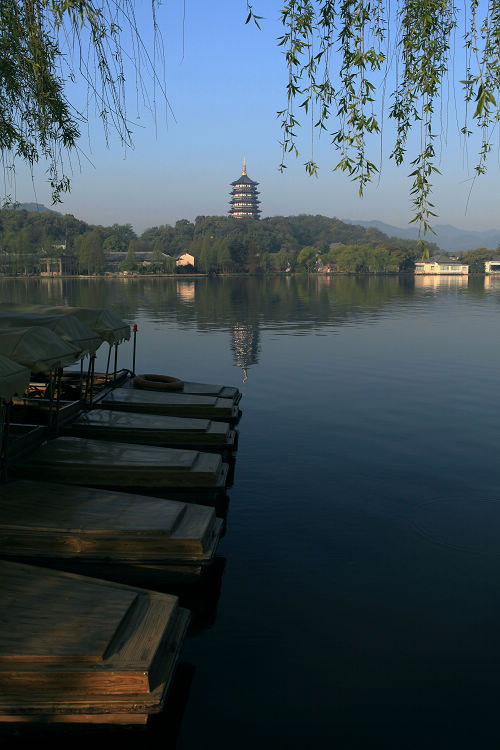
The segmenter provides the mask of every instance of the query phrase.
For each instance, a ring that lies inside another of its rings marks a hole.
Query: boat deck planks
[[[235,404],[239,403],[242,395],[238,388],[234,387],[201,383],[184,381],[181,393],[187,394],[212,395],[233,400]]]
[[[239,417],[238,408],[231,399],[221,398],[215,396],[187,395],[180,393],[159,392],[125,387],[115,388],[95,405],[100,408],[111,409],[169,416],[189,417],[232,422],[236,422]]]
[[[188,395],[195,395],[214,396],[226,399],[231,399],[234,404],[238,404],[241,399],[242,395],[238,388],[216,384],[211,384],[187,381],[183,381],[182,389],[177,393]],[[149,390],[136,387],[131,377],[124,385],[127,387],[134,387],[140,390]]]
[[[10,482],[2,486],[0,526],[0,557],[21,560],[35,560],[43,562],[71,560],[79,564],[152,566],[165,572],[182,570],[198,572],[213,561],[223,524],[211,507],[105,490],[36,481],[19,480]]]
[[[142,485],[146,488],[189,488],[222,490],[225,485],[228,467],[217,454],[188,450],[178,450],[169,448],[69,437],[59,437],[44,444],[21,462],[12,464],[10,468],[12,475],[25,478],[57,480],[67,484],[78,484],[116,488]]]
[[[179,607],[177,598],[166,594],[16,563],[0,561],[0,605],[2,613],[0,624],[0,721],[89,721],[132,723],[144,723],[150,714],[162,709],[190,616]]]
[[[64,434],[78,437],[103,439],[122,442],[131,442],[139,444],[194,449],[230,453],[236,449],[235,433],[227,422],[217,422],[206,419],[195,419],[183,417],[175,417],[102,409],[94,409],[80,415],[74,422],[63,430]]]
[[[95,587],[84,580],[76,589],[69,588],[66,581],[51,581],[50,589],[44,585],[37,590],[32,590],[21,599],[13,581],[2,581],[2,590],[0,597],[2,612],[2,636],[0,640],[0,663],[5,670],[5,664],[17,664],[21,666],[34,660],[44,664],[60,664],[63,659],[70,659],[74,662],[102,664],[107,648],[119,626],[125,611],[130,608],[136,598],[136,593],[128,591],[111,590],[103,602],[95,596]],[[46,607],[47,594],[53,599],[50,608]],[[31,612],[38,612],[37,620],[33,619]],[[54,645],[55,634],[57,639]]]

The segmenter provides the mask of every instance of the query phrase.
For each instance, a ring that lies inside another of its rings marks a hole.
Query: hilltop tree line
[[[34,212],[23,210],[5,209],[0,212],[0,270],[4,273],[35,273],[41,258],[73,255],[78,272],[85,274],[104,273],[106,258],[115,253],[126,254],[119,267],[125,270],[175,272],[175,258],[188,251],[195,259],[195,269],[200,273],[223,272],[315,271],[327,267],[343,272],[394,272],[410,270],[422,252],[416,241],[390,238],[379,230],[345,223],[336,218],[308,215],[266,218],[259,221],[238,219],[228,216],[199,216],[192,222],[182,218],[174,226],[164,225],[148,228],[139,237],[130,224],[105,227],[88,224],[72,216],[50,211]],[[139,253],[147,253],[151,264],[145,270]],[[430,244],[431,254],[439,250],[438,246]]]

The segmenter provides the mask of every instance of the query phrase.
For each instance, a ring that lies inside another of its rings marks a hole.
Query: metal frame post
[[[132,376],[135,376],[136,352],[136,340],[138,328],[137,324],[134,324],[133,329],[134,338],[133,341],[133,355],[132,372]]]

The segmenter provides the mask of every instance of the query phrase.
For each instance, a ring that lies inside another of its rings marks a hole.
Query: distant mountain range
[[[428,241],[436,243],[442,250],[452,253],[466,252],[467,250],[484,247],[495,251],[500,245],[500,230],[494,229],[482,231],[475,231],[461,230],[451,225],[439,224],[433,226],[436,235],[431,233],[427,234]],[[367,221],[343,219],[347,223],[359,225],[365,227],[373,227],[392,237],[414,240],[418,238],[418,228],[411,226],[404,228],[395,226],[376,220]]]
[[[27,202],[23,203],[18,203],[12,206],[7,206],[7,208],[14,208],[20,210],[25,210],[31,212],[37,212],[42,213],[46,212],[57,213],[61,213],[48,208],[42,204],[40,204],[33,202]]]

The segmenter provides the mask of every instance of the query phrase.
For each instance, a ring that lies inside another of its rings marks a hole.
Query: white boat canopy
[[[0,354],[6,357],[36,373],[49,370],[56,367],[63,367],[77,362],[82,356],[82,352],[75,346],[63,340],[49,329],[39,326],[5,329],[0,328]]]
[[[49,329],[65,341],[75,346],[82,352],[82,356],[95,353],[103,341],[102,337],[79,320],[73,315],[52,315],[22,312],[10,312],[0,309],[0,329],[21,328],[36,326],[42,326]]]
[[[130,339],[130,326],[107,309],[103,308],[57,306],[50,306],[38,304],[6,303],[0,303],[0,311],[16,313],[30,313],[54,315],[73,315],[81,322],[100,335],[102,339],[111,345],[120,343]]]
[[[22,395],[25,390],[28,386],[30,381],[30,369],[10,360],[7,357],[0,355],[0,400],[9,401],[13,395]]]

